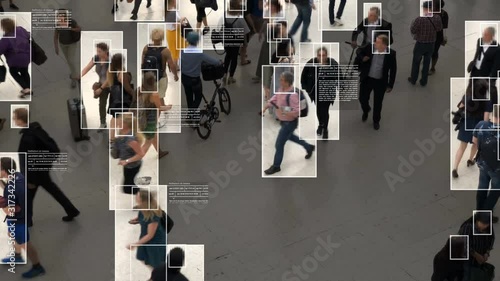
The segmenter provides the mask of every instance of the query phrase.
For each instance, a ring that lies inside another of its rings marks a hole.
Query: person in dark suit
[[[462,281],[463,275],[464,260],[467,256],[466,247],[466,237],[457,237],[453,238],[449,238],[446,244],[435,256],[433,262],[433,273],[430,281]]]
[[[387,35],[382,34],[377,37],[373,45],[374,49],[372,52],[372,45],[370,44],[363,48],[359,53],[356,59],[359,66],[360,76],[360,86],[359,101],[363,110],[362,121],[364,122],[368,119],[368,114],[371,109],[369,102],[371,92],[374,91],[374,100],[373,125],[375,130],[379,130],[380,126],[381,113],[383,100],[385,93],[389,93],[392,91],[396,77],[397,69],[396,52],[388,47],[389,43],[389,39]]]
[[[353,48],[357,47],[357,39],[360,33],[364,34],[363,35],[363,40],[361,44],[361,48],[372,42],[372,31],[389,31],[390,40],[390,44],[393,44],[394,39],[393,41],[392,23],[389,22],[380,18],[380,8],[376,6],[369,8],[368,16],[358,25],[358,27],[353,31],[352,35],[351,44]]]
[[[301,86],[309,95],[311,101],[316,103],[316,111],[319,125],[317,129],[317,135],[323,137],[323,139],[328,139],[329,107],[334,102],[336,95],[336,91],[338,87],[338,83],[330,81],[338,81],[338,63],[335,59],[328,57],[328,50],[324,47],[322,47],[317,50],[317,57],[309,60],[303,70],[301,76]],[[322,81],[329,85],[337,84],[336,89],[332,91],[330,87],[326,90],[317,91],[322,88]]]
[[[500,70],[500,56],[499,54],[500,50],[498,47],[498,42],[494,39],[496,31],[494,27],[486,27],[483,32],[482,38],[478,38],[476,46],[476,51],[473,60],[469,64],[467,69],[470,74],[470,77],[486,77],[497,78],[497,71]]]

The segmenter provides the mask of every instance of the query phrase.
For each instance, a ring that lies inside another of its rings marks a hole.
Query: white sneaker
[[[333,25],[338,26],[343,26],[343,21],[342,23],[341,19],[337,18],[335,20],[335,24]]]

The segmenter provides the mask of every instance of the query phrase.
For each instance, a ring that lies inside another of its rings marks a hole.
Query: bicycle
[[[213,125],[217,122],[220,122],[219,118],[220,112],[216,105],[216,98],[218,97],[219,104],[222,112],[229,116],[231,109],[231,101],[229,93],[226,88],[224,88],[219,80],[221,78],[217,78],[212,75],[206,75],[202,72],[204,80],[209,80],[211,77],[215,86],[214,94],[209,102],[202,93],[202,97],[205,103],[205,107],[200,110],[200,116],[199,123],[197,127],[197,132],[200,137],[205,140],[210,136]]]

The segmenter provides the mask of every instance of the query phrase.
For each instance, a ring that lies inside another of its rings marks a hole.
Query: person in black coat
[[[383,33],[389,33],[390,41],[391,46],[394,40],[393,41],[392,23],[389,22],[380,18],[380,8],[376,6],[369,8],[368,15],[358,26],[352,33],[351,44],[353,48],[357,47],[357,39],[360,33],[364,34],[363,35],[363,40],[360,47],[363,47],[372,42],[372,31],[387,31]]]
[[[478,38],[476,46],[476,51],[473,60],[469,63],[467,71],[470,73],[470,77],[490,77],[496,79],[498,70],[500,70],[500,50],[498,47],[498,42],[494,39],[496,31],[494,27],[486,27],[483,32],[482,38]]]
[[[463,277],[463,273],[464,261],[467,255],[466,250],[466,242],[465,237],[456,237],[452,239],[448,239],[446,244],[435,256],[433,262],[433,274],[430,281],[462,281]]]
[[[311,101],[316,103],[316,111],[319,125],[317,129],[317,135],[323,137],[323,139],[328,139],[329,108],[334,102],[336,96],[336,92],[338,89],[338,62],[328,56],[328,50],[324,47],[322,47],[317,50],[317,57],[309,60],[303,70],[301,76],[301,86],[309,95]],[[337,85],[332,91],[331,85]]]
[[[169,253],[166,260],[169,260],[169,266],[167,270],[167,263],[163,264],[160,266],[154,269],[150,278],[151,281],[189,281],[180,271],[182,266],[184,265],[185,256],[184,251],[180,248],[173,248]]]
[[[371,109],[369,102],[371,92],[374,91],[374,100],[373,125],[375,130],[379,130],[380,125],[382,105],[385,93],[391,92],[395,82],[397,70],[396,52],[388,47],[389,43],[389,37],[383,34],[377,37],[373,46],[370,44],[364,47],[358,54],[355,63],[359,66],[358,71],[360,71],[360,86],[359,101],[363,110],[362,121],[365,122]]]
[[[439,50],[442,45],[447,43],[445,42],[444,29],[448,29],[449,18],[448,13],[443,9],[444,5],[445,5],[444,0],[439,1],[434,1],[433,4],[433,13],[438,15],[441,18],[443,30],[437,32],[437,36],[432,57],[432,61],[431,68],[429,72],[429,76],[435,73],[435,67],[437,63],[439,56]]]

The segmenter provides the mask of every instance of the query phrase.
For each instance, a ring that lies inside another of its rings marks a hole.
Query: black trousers
[[[229,70],[229,77],[233,77],[234,74],[237,67],[240,47],[239,46],[237,47],[225,47],[225,49],[226,53],[224,62],[225,72],[227,74]]]
[[[202,19],[207,17],[206,15],[205,8],[203,7],[196,6],[197,15],[197,19],[196,17],[198,23],[200,23],[204,20]]]
[[[33,177],[34,182],[28,184],[27,201],[27,205],[28,225],[32,224],[33,209],[33,205],[34,199],[38,189],[40,186],[46,190],[64,209],[67,214],[71,216],[77,214],[78,210],[71,202],[61,190],[53,181],[50,176],[49,172],[38,172],[35,174],[29,174],[27,175]]]
[[[106,124],[107,111],[108,99],[110,91],[110,88],[104,88],[99,96],[99,110],[100,120],[100,124]]]
[[[18,67],[11,67],[10,66],[9,71],[14,80],[23,88],[21,89],[29,89],[31,84],[30,77],[28,70],[28,67],[22,67],[24,68]]]
[[[187,105],[189,109],[197,109],[199,106],[201,102],[203,89],[202,88],[202,82],[200,77],[190,77],[186,75],[182,74],[182,82],[184,89],[187,102]]]
[[[124,175],[123,192],[129,194],[135,194],[137,193],[139,189],[133,187],[137,187],[135,185],[135,178],[139,172],[141,167],[141,165],[138,166],[134,168],[128,168],[124,166],[123,171]]]
[[[137,14],[139,9],[142,2],[142,0],[135,0],[134,3],[134,7],[132,11],[132,14],[136,15]],[[151,0],[147,0],[148,6],[151,2]]]
[[[374,123],[379,123],[381,119],[381,113],[383,101],[386,89],[386,85],[382,79],[374,79],[370,77],[365,78],[360,84],[359,102],[360,102],[362,109],[364,113],[368,113],[371,109],[369,104],[370,96],[372,91],[374,92],[373,115],[373,119]]]
[[[311,100],[313,102],[316,104],[316,113],[319,125],[320,126],[326,129],[328,128],[329,120],[329,108],[332,103],[331,101],[320,101],[319,98],[316,98],[316,94],[313,92],[309,92],[311,93],[308,93]],[[334,96],[333,99],[335,98]]]

